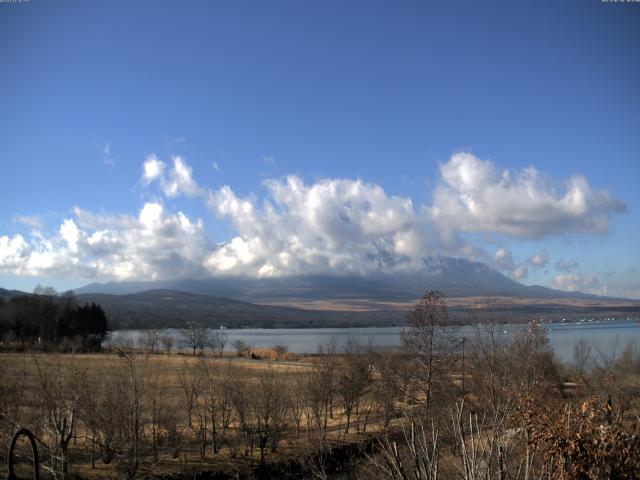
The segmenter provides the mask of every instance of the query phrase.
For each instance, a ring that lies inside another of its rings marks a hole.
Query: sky
[[[443,255],[482,261],[521,283],[640,299],[640,87],[640,3],[592,0],[516,2],[438,1],[282,1],[88,2],[31,0],[0,4],[0,287],[30,290],[39,282],[64,291],[96,281],[146,280],[230,275],[269,276],[308,274],[355,275],[422,270],[427,257]]]

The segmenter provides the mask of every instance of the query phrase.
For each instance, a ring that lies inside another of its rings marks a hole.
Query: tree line
[[[71,291],[61,296],[52,288],[37,286],[32,295],[15,296],[6,302],[0,299],[0,339],[6,347],[20,348],[61,349],[65,351],[99,351],[108,331],[108,324],[106,316],[101,306],[94,303],[79,304]]]

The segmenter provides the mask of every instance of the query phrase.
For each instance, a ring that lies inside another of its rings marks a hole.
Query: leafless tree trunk
[[[421,389],[423,398],[416,400],[421,400],[427,413],[431,406],[434,394],[443,387],[445,382],[450,382],[448,376],[457,340],[455,335],[456,329],[449,318],[447,306],[444,295],[437,291],[429,291],[420,300],[409,313],[407,327],[402,333],[402,342],[404,347],[418,367],[418,375],[417,382]]]
[[[154,354],[157,352],[160,341],[161,336],[160,331],[151,329],[152,330],[146,330],[142,336],[139,341],[139,345],[142,349],[150,354]]]
[[[161,343],[166,354],[166,355],[170,355],[171,351],[173,347],[174,341],[173,337],[168,334],[163,336],[160,339],[160,343]]]
[[[393,351],[384,351],[376,353],[373,362],[375,366],[377,375],[374,378],[374,385],[372,389],[376,403],[380,409],[384,422],[384,428],[388,427],[389,423],[395,414],[396,408],[396,402],[401,398],[402,386],[402,377],[401,372],[407,369],[402,359],[401,355],[397,352]]]
[[[201,354],[209,343],[209,337],[207,329],[193,322],[187,322],[186,327],[181,330],[181,334],[187,344],[192,350],[195,357],[199,351]]]
[[[372,379],[371,374],[372,360],[370,355],[362,349],[360,345],[354,339],[349,339],[344,357],[344,364],[337,371],[337,393],[341,401],[346,418],[345,433],[348,435],[353,413],[356,417],[356,430],[359,431],[359,425],[361,406],[362,400],[367,393],[370,387]]]
[[[218,330],[213,333],[210,338],[210,346],[213,352],[216,353],[219,357],[223,357],[223,353],[228,341],[228,336],[224,331]]]
[[[188,437],[193,427],[193,415],[196,405],[198,394],[198,380],[197,373],[194,368],[193,369],[186,359],[183,363],[183,368],[179,376],[179,383],[182,394],[183,408],[186,415],[185,422],[185,437]]]
[[[129,479],[135,478],[139,471],[142,452],[142,441],[144,433],[144,405],[147,382],[149,355],[148,350],[140,353],[134,349],[125,347],[117,349],[120,360],[120,367],[114,382],[121,395],[120,401],[124,404],[124,416],[119,434],[120,439],[117,458],[118,466],[122,476]]]
[[[591,355],[592,349],[590,344],[584,339],[580,339],[573,347],[573,354],[574,366],[576,370],[577,375],[582,378],[585,374],[587,366],[591,359]]]
[[[245,342],[241,339],[237,339],[231,343],[236,352],[238,357],[248,357],[251,351],[252,351],[252,347]]]
[[[292,420],[296,427],[296,438],[298,438],[300,433],[301,423],[307,409],[307,404],[304,391],[305,385],[305,378],[303,374],[297,374],[294,384],[287,387],[287,394],[289,405],[289,410]]]
[[[43,429],[47,436],[50,459],[49,471],[54,477],[63,479],[67,477],[69,460],[68,455],[69,444],[75,433],[77,419],[76,414],[78,407],[78,385],[73,383],[73,379],[79,376],[79,372],[73,371],[68,367],[62,365],[60,358],[56,357],[51,365],[43,365],[37,362],[39,397],[43,422]]]

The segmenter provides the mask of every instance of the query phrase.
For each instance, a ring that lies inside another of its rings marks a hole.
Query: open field
[[[618,357],[594,356],[588,344],[580,344],[570,365],[555,363],[544,329],[533,324],[504,336],[490,323],[463,344],[450,342],[446,328],[433,329],[415,319],[402,351],[373,351],[351,342],[344,354],[337,354],[330,343],[318,354],[306,356],[266,350],[216,356],[182,351],[164,355],[147,343],[116,345],[108,352],[90,354],[0,353],[0,442],[6,445],[12,433],[22,426],[31,429],[39,441],[43,472],[56,472],[44,478],[128,479],[229,478],[346,478],[331,476],[350,471],[352,478],[391,479],[406,478],[389,470],[389,465],[411,469],[413,464],[438,469],[439,479],[456,479],[465,461],[493,473],[469,478],[498,478],[499,472],[508,472],[515,479],[526,458],[533,458],[530,478],[552,478],[567,470],[609,472],[618,464],[626,476],[607,475],[593,478],[636,478],[627,474],[640,464],[640,438],[637,434],[640,416],[640,351],[631,344]],[[23,441],[18,468],[26,475],[29,467]],[[474,459],[465,457],[465,447],[477,449]],[[413,442],[410,431],[420,436],[418,449]],[[580,456],[576,457],[571,445],[580,445]]]
[[[640,301],[635,300],[600,298],[596,297],[590,298],[559,298],[555,299],[528,297],[504,296],[467,296],[463,297],[447,297],[447,304],[452,308],[461,308],[479,310],[486,310],[488,301],[493,309],[511,308],[515,306],[535,308],[570,308],[602,310],[640,312]],[[400,310],[406,312],[412,308],[418,299],[403,301],[383,301],[366,298],[347,298],[343,299],[317,300],[306,300],[267,303],[267,304],[312,310],[332,311]]]
[[[186,472],[220,472],[230,475],[267,465],[293,464],[295,469],[311,469],[320,444],[342,448],[364,442],[370,433],[380,429],[379,412],[374,411],[373,398],[369,393],[358,405],[360,412],[351,414],[349,433],[345,431],[346,417],[336,394],[331,407],[321,399],[315,410],[303,397],[302,390],[314,386],[309,383],[318,372],[317,358],[294,357],[288,353],[285,360],[250,360],[233,356],[217,357],[195,357],[181,354],[163,355],[158,354],[146,355],[122,353],[63,355],[36,353],[2,353],[0,357],[2,404],[2,442],[6,444],[11,430],[9,423],[31,429],[42,442],[50,445],[53,440],[45,415],[50,408],[76,417],[73,438],[66,455],[70,470],[86,478],[117,478],[122,467],[116,457],[106,464],[98,459],[105,455],[105,445],[119,436],[110,431],[109,422],[120,422],[112,414],[98,415],[93,409],[112,409],[127,416],[127,408],[139,409],[139,448],[146,453],[138,468],[156,475],[182,475]],[[143,397],[137,405],[127,396],[126,387],[144,389]],[[113,456],[124,455],[123,451],[114,446]],[[261,403],[265,396],[271,397],[271,405]],[[121,429],[131,429],[129,417]],[[269,352],[256,352],[265,357]],[[100,426],[91,422],[108,424]]]

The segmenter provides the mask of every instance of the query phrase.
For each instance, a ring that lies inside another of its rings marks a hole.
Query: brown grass
[[[37,400],[38,392],[38,368],[51,368],[55,362],[62,367],[75,367],[99,376],[115,366],[120,360],[115,353],[55,355],[44,353],[0,353],[1,376],[0,386],[3,390],[18,385],[24,380],[25,417],[33,419],[34,425],[22,425],[35,431],[39,428]],[[230,448],[224,447],[215,455],[208,453],[205,461],[201,459],[195,447],[191,445],[185,458],[184,451],[176,458],[167,452],[161,453],[158,459],[151,466],[154,473],[171,474],[198,471],[223,472],[229,474],[247,469],[250,464],[257,464],[259,458],[257,448],[252,458],[242,457],[232,458]],[[222,358],[210,356],[205,358],[222,369],[229,363],[237,367],[237,373],[251,379],[268,370],[277,372],[287,383],[295,381],[297,375],[312,368],[309,357],[287,354],[286,359],[278,361],[270,359],[272,352],[268,350],[259,350],[255,352],[263,359],[257,360],[236,357],[234,353],[228,353]],[[159,375],[164,387],[163,394],[179,405],[183,394],[180,383],[182,373],[196,364],[200,359],[189,355],[177,354],[156,354],[149,357],[149,375]],[[304,418],[299,438],[295,434],[295,428],[291,426],[280,442],[276,453],[268,453],[269,463],[301,458],[312,453],[319,444],[320,432],[315,430],[308,438]],[[91,469],[87,445],[83,439],[88,434],[80,425],[75,435],[79,438],[72,443],[70,471],[88,479],[117,478],[113,464],[105,465],[97,460],[95,469]],[[365,435],[351,434],[347,436],[341,431],[346,419],[336,407],[334,418],[328,422],[329,431],[327,435],[327,441],[358,442],[365,440]],[[22,465],[18,471],[29,477],[26,465]],[[376,430],[375,421],[371,421],[368,427],[369,432]],[[7,471],[4,463],[0,468],[3,476]]]
[[[330,311],[364,312],[374,310],[386,310],[409,311],[415,304],[417,299],[413,301],[382,301],[359,298],[347,298],[343,299],[317,300],[297,300],[274,302],[270,302],[269,305],[285,306],[309,310]],[[618,309],[616,308],[635,307],[640,308],[640,302],[636,300],[589,298],[560,298],[556,299],[520,297],[497,296],[490,298],[495,305],[504,308],[511,306],[547,307],[551,306],[562,307],[578,307],[585,308],[592,307]],[[487,302],[487,296],[471,296],[469,297],[447,297],[447,305],[452,308],[482,308]]]

